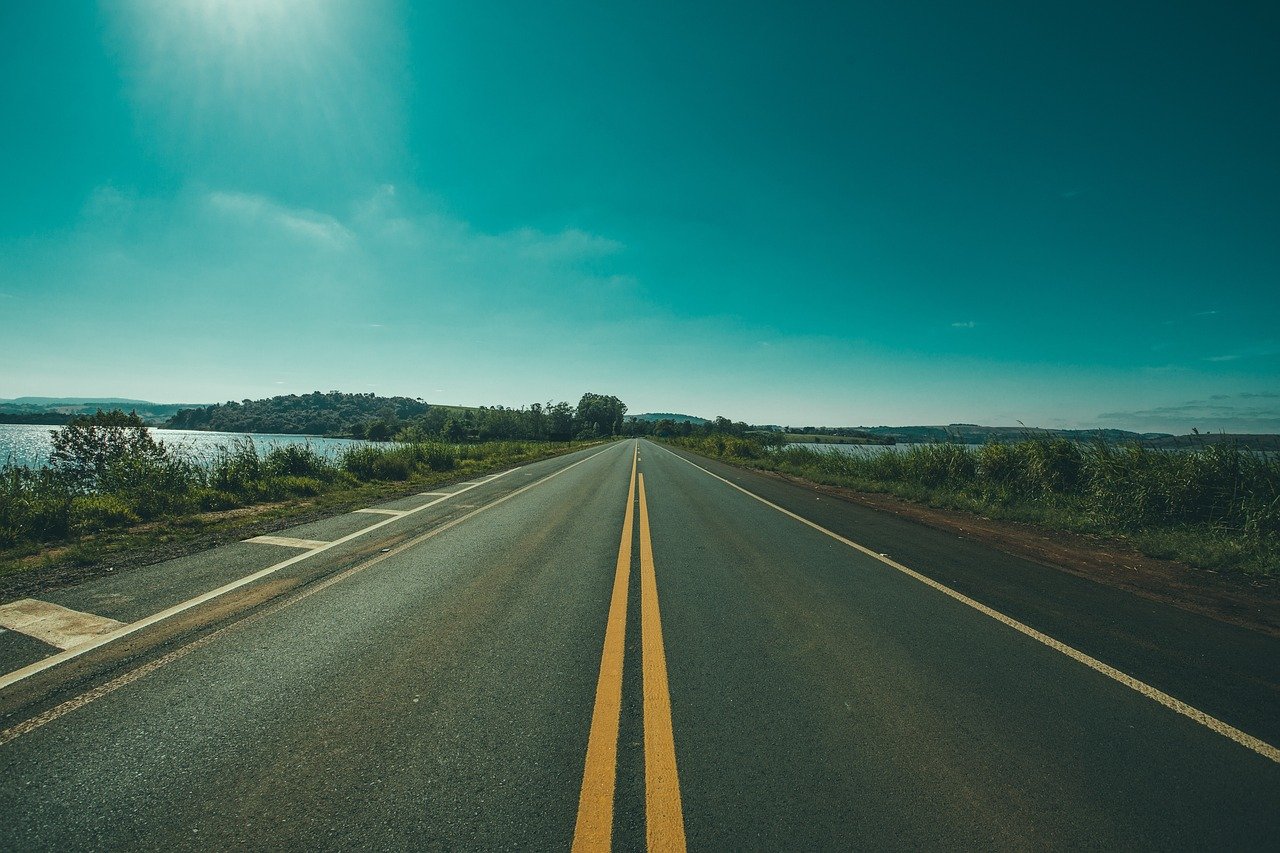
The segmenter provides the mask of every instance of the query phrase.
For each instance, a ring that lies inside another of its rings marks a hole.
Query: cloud
[[[1280,343],[1273,341],[1265,341],[1248,346],[1242,347],[1233,352],[1225,353],[1208,357],[1204,360],[1209,362],[1218,363],[1238,361],[1244,359],[1261,358],[1280,354]]]
[[[509,244],[527,257],[540,260],[575,259],[602,257],[615,253],[622,249],[622,244],[614,240],[591,234],[575,228],[568,229],[554,234],[548,234],[529,228],[521,228],[503,235],[495,235],[495,239]]]
[[[952,328],[959,328],[970,329],[975,328],[977,324],[973,321],[965,321],[963,322],[954,322],[950,324]]]
[[[208,204],[216,210],[255,225],[265,225],[325,246],[339,248],[348,245],[354,238],[353,233],[332,216],[303,208],[291,208],[274,201],[267,196],[227,191],[215,191],[208,194]]]

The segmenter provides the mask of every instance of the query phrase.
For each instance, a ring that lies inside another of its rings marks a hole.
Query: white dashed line
[[[16,670],[0,675],[0,689],[4,689],[31,676],[158,623],[268,576],[282,569],[311,558],[330,549],[429,508],[482,484],[480,483],[462,483],[463,488],[437,498],[411,510],[401,512],[332,541],[309,549],[302,553],[245,576],[129,624],[123,624],[74,648],[68,649]],[[571,469],[611,449],[607,447],[561,469],[555,473],[504,496],[427,534],[431,535],[451,527],[490,506],[500,503],[546,480]],[[492,476],[490,481],[518,471],[522,465]]]
[[[122,627],[124,623],[112,619],[78,611],[47,602],[34,599],[22,599],[0,607],[0,626],[29,636],[62,649],[70,649]]]
[[[318,548],[330,544],[326,541],[304,539],[281,536],[263,535],[247,539],[242,541],[248,542],[306,549]]]

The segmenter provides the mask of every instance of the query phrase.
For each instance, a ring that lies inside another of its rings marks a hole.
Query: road
[[[811,850],[957,848],[1275,849],[1280,819],[1280,641],[1090,583],[928,527],[648,442],[629,439],[160,565],[131,569],[4,610],[13,629],[0,634],[0,845],[4,850],[303,848],[344,849]]]

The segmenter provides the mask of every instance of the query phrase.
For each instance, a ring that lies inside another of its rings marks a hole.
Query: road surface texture
[[[644,441],[621,441],[157,566],[138,568],[0,608],[0,837],[2,849],[337,849],[818,850],[951,848],[1276,849],[1280,816],[1280,641],[1126,594],[903,519]]]

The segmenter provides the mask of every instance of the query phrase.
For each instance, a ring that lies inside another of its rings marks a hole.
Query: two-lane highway
[[[810,512],[805,489],[778,486],[644,441],[625,441],[528,467],[432,508],[421,501],[356,520],[391,523],[236,589],[0,688],[0,807],[3,849],[169,848],[546,849],[789,849],[1061,847],[1270,849],[1280,835],[1280,762],[1274,746],[1279,646],[1273,639],[1196,627],[1223,680],[1182,678],[1163,649],[1193,640],[1186,633],[1126,643],[1123,633],[1084,630],[1060,637],[1062,601],[1006,607],[1005,592],[910,559],[939,547],[935,530],[903,525],[889,545],[870,527],[874,547],[860,549],[861,510],[824,498],[821,513]],[[146,619],[140,570],[58,600],[69,609],[128,599],[137,610],[112,617],[125,626]],[[1134,606],[1124,592],[1089,591],[1093,607],[1080,626]],[[963,562],[1003,578],[1013,570],[1008,558],[967,543]],[[195,559],[190,572],[213,588],[263,570],[248,563],[226,576]],[[333,543],[347,528],[282,531],[282,539]],[[261,543],[243,545],[249,561],[262,549],[317,546]],[[53,659],[23,646],[23,667]],[[1152,626],[1177,615],[1147,613]]]

